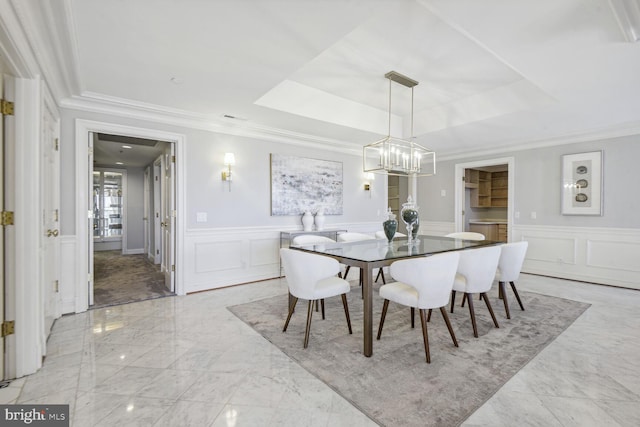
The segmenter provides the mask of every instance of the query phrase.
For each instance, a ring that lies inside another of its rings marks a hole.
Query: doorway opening
[[[173,227],[169,227],[174,209],[173,149],[173,143],[134,137],[91,132],[90,139],[93,143],[93,160],[90,165],[93,182],[91,199],[93,204],[92,233],[89,251],[90,271],[93,271],[90,293],[90,308],[97,308],[175,295],[174,285],[172,279],[166,280],[173,270],[172,255],[167,253],[173,251]]]
[[[456,231],[471,231],[478,232],[484,235],[486,239],[506,242],[510,241],[513,213],[514,181],[514,158],[510,157],[459,164],[455,167],[456,182],[455,213]]]

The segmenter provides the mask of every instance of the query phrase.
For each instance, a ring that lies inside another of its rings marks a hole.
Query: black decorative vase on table
[[[392,213],[390,208],[388,208],[387,217],[389,218],[383,222],[383,226],[384,232],[388,242],[392,241],[396,233],[398,224],[394,214]]]
[[[415,223],[414,221],[413,227],[411,232],[412,238],[412,240],[416,240],[419,228],[419,217],[417,217]]]
[[[406,226],[408,237],[408,241],[410,242],[415,239],[416,234],[417,236],[417,231],[419,224],[419,214],[417,208],[413,202],[412,198],[413,197],[409,196],[406,203],[402,205],[401,213],[401,217]],[[414,233],[414,226],[415,228],[415,234]]]

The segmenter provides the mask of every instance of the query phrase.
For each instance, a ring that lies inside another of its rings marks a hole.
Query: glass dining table
[[[483,240],[479,241],[459,239],[440,236],[418,235],[416,240],[409,243],[407,238],[397,238],[390,242],[385,239],[379,239],[349,242],[341,242],[291,246],[292,249],[328,256],[338,260],[342,264],[362,269],[364,309],[363,318],[364,348],[363,352],[366,357],[371,357],[373,353],[372,343],[373,331],[373,269],[391,265],[395,261],[415,257],[429,256],[434,254],[452,251],[463,250],[502,244],[502,242]]]

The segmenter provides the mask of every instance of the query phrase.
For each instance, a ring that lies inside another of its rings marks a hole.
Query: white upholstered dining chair
[[[373,240],[376,238],[373,236],[368,234],[353,232],[346,232],[338,234],[337,239],[338,242],[352,242],[368,240]],[[347,266],[343,277],[346,279],[350,269],[350,266]],[[360,271],[359,276],[359,283],[362,287],[362,271]]]
[[[375,238],[378,239],[387,239],[385,232],[382,230],[380,230],[375,232]],[[393,238],[402,237],[406,237],[406,234],[400,232],[396,232],[393,237]]]
[[[515,282],[519,277],[526,254],[528,243],[527,241],[521,241],[519,242],[509,243],[501,246],[501,253],[495,277],[499,284],[499,297],[503,299],[507,319],[510,319],[510,313],[506,294],[505,293],[505,283],[509,282],[521,310],[525,310],[515,285]]]
[[[477,339],[478,333],[472,295],[478,293],[485,302],[496,328],[500,328],[488,298],[487,293],[491,288],[495,277],[500,256],[501,250],[501,246],[490,246],[476,249],[471,249],[459,251],[460,255],[456,277],[454,281],[451,299],[451,313],[453,313],[455,301],[456,292],[464,292],[464,298],[468,303],[469,309],[474,335]]]
[[[377,338],[380,339],[388,307],[390,301],[411,307],[413,324],[413,311],[417,308],[420,314],[425,352],[426,362],[430,364],[430,356],[427,327],[427,309],[430,317],[432,309],[439,308],[455,346],[459,347],[445,308],[448,303],[456,274],[459,258],[459,252],[448,252],[430,256],[397,261],[390,265],[391,276],[398,281],[381,286],[379,293],[384,300]]]
[[[469,240],[485,240],[485,236],[481,233],[473,232],[453,232],[455,233],[450,233],[444,236],[447,237],[456,238],[460,239]]]
[[[325,236],[316,235],[308,234],[300,235],[293,238],[291,244],[295,246],[316,244],[327,243],[335,243],[335,240]]]
[[[283,264],[289,291],[291,297],[287,316],[282,332],[286,332],[297,302],[299,298],[308,300],[308,305],[304,344],[304,348],[308,347],[309,336],[314,302],[320,301],[322,309],[322,318],[325,319],[324,298],[341,295],[349,332],[351,335],[352,331],[346,295],[350,290],[350,286],[347,281],[336,276],[340,269],[338,261],[332,258],[281,247],[280,253]]]

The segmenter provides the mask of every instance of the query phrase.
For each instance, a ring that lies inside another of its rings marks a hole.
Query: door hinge
[[[88,150],[88,155],[91,156],[94,154],[94,150],[93,147],[89,147]]]
[[[54,147],[55,151],[59,151],[59,140],[60,139],[56,138],[54,140]]]
[[[171,267],[171,271],[175,272],[175,265],[172,265]]]
[[[3,337],[14,334],[15,330],[15,321],[5,321],[2,323],[1,332],[1,336]]]
[[[14,225],[14,212],[10,211],[2,211],[0,221],[2,226]]]
[[[92,277],[91,273],[88,273],[88,282],[92,282]]]
[[[54,292],[58,293],[59,291],[59,280],[55,280],[54,283]]]
[[[59,211],[60,210],[56,209],[54,211],[54,221],[57,222],[59,221]]]
[[[159,251],[157,248],[156,253],[158,255],[159,255]]]
[[[176,156],[174,155],[173,154],[171,159],[172,163],[175,163],[176,161]]]
[[[0,100],[0,112],[4,115],[14,115],[14,103],[9,101],[4,100]]]

